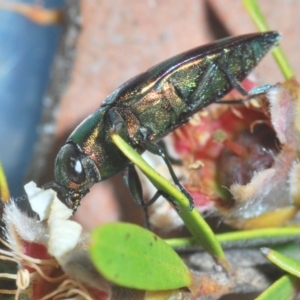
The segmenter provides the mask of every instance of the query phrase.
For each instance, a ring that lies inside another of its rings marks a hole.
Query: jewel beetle
[[[248,97],[265,92],[270,86],[265,86],[246,92],[242,87],[240,83],[278,41],[280,36],[276,31],[250,34],[221,39],[213,43],[196,48],[173,57],[157,65],[145,72],[129,80],[109,95],[100,107],[77,126],[57,155],[55,163],[55,181],[47,184],[46,188],[52,187],[60,192],[67,202],[75,212],[84,195],[88,192],[90,187],[97,182],[104,180],[122,171],[127,170],[126,181],[136,202],[141,205],[149,205],[161,194],[159,190],[148,203],[144,204],[138,175],[130,162],[121,152],[111,139],[110,134],[112,128],[116,128],[121,137],[140,153],[146,150],[161,156],[165,161],[176,185],[183,191],[190,201],[190,208],[193,209],[193,201],[191,197],[178,180],[163,150],[157,145],[158,141],[172,131],[186,122],[194,114],[210,104],[217,102],[231,90],[235,88],[243,95]]]

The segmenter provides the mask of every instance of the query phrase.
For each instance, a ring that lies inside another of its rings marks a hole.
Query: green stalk
[[[256,26],[258,30],[262,32],[270,30],[268,25],[262,13],[256,0],[243,0],[243,3],[252,20]],[[288,78],[294,77],[294,73],[288,61],[288,60],[280,46],[276,46],[272,51],[272,53],[285,79],[290,79]]]
[[[218,234],[215,235],[218,241],[223,247],[230,246],[232,247],[233,245],[237,247],[241,246],[245,247],[258,246],[269,244],[275,244],[276,242],[280,243],[280,241],[289,242],[295,240],[300,240],[300,228],[295,226],[291,227],[273,228],[257,229],[240,231]],[[166,240],[169,245],[173,247],[186,247],[192,245],[200,245],[194,238],[175,238]]]
[[[220,244],[217,240],[212,230],[195,208],[190,212],[189,205],[189,200],[177,188],[158,173],[133,149],[116,133],[112,131],[111,136],[112,140],[128,159],[136,165],[147,177],[158,190],[168,194],[171,198],[175,200],[180,209],[177,213],[182,219],[184,223],[198,243],[202,245],[215,259],[225,270],[229,270],[229,265],[222,248]]]

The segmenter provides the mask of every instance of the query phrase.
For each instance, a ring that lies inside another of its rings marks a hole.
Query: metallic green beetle
[[[69,205],[76,210],[82,198],[93,184],[106,179],[117,173],[129,168],[128,184],[136,202],[145,205],[141,199],[140,183],[132,165],[123,155],[111,139],[110,134],[112,128],[116,128],[121,137],[140,153],[147,150],[162,156],[165,160],[176,185],[189,197],[191,210],[193,206],[193,200],[185,189],[181,186],[161,148],[155,143],[173,130],[186,122],[195,113],[212,103],[217,102],[232,89],[236,88],[242,95],[252,95],[263,93],[269,86],[264,86],[247,93],[241,86],[239,82],[244,79],[270,49],[276,44],[280,37],[277,32],[266,32],[245,35],[223,39],[211,44],[196,48],[167,60],[136,77],[128,81],[111,94],[98,109],[80,124],[69,137],[57,156],[55,164],[55,182],[49,183],[46,187],[54,187],[63,195]],[[161,192],[158,191],[154,198],[148,203],[152,203]]]

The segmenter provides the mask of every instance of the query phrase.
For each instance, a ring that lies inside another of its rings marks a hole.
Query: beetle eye
[[[62,168],[64,175],[65,178],[74,183],[79,184],[83,183],[86,179],[86,177],[83,165],[81,161],[81,159],[80,154],[75,145],[71,143],[67,143],[61,150],[60,154],[58,158],[57,162]]]
[[[66,165],[66,169],[69,179],[75,183],[80,184],[85,181],[85,173],[81,162],[77,155],[77,153],[73,153],[69,158]]]

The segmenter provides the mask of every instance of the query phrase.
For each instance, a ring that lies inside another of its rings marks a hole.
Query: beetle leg
[[[263,94],[271,88],[274,86],[269,84],[254,88],[248,91],[245,90],[241,84],[233,74],[229,72],[228,68],[219,63],[217,63],[217,64],[226,76],[228,80],[231,84],[233,88],[240,92],[241,95],[246,96],[252,95],[255,96],[262,94]]]
[[[178,212],[180,209],[175,201],[167,194],[162,191],[158,190],[154,195],[149,201],[145,202],[143,198],[142,188],[138,174],[135,169],[133,165],[130,165],[127,169],[127,175],[126,173],[123,175],[125,182],[128,186],[133,198],[134,198],[135,203],[136,203],[144,208],[146,208],[153,204],[160,196],[162,196],[168,200]],[[145,214],[148,217],[148,213],[146,209]]]
[[[273,87],[275,85],[265,85],[258,87],[252,89],[248,91],[245,90],[241,84],[237,79],[229,70],[229,68],[218,61],[219,62],[212,62],[212,64],[216,64],[222,71],[225,75],[232,86],[234,88],[242,95],[247,97],[243,99],[237,100],[224,100],[220,99],[216,101],[216,103],[229,104],[243,104],[248,101],[259,95],[266,93],[269,89]],[[226,52],[223,52],[224,56],[223,60],[226,61]]]
[[[273,85],[265,84],[267,85],[263,85],[259,87],[257,87],[252,89],[247,92],[249,96],[250,95],[256,96],[258,95],[266,93],[268,90],[276,86],[277,85]]]
[[[143,195],[142,186],[138,175],[133,165],[129,165],[122,173],[123,178],[131,193],[135,203],[141,206],[145,206],[145,201],[144,203]]]
[[[154,195],[149,201],[145,202],[143,198],[143,194],[142,187],[139,176],[134,166],[133,165],[129,165],[122,173],[123,178],[130,191],[135,203],[144,208],[145,217],[146,221],[146,228],[150,228],[149,220],[149,216],[147,208],[151,205],[161,196],[162,196],[168,200],[178,212],[180,209],[174,200],[167,195],[167,194],[163,192],[158,190]]]
[[[194,201],[192,197],[189,193],[183,186],[180,182],[173,169],[171,164],[164,151],[159,145],[146,141],[144,141],[140,143],[150,152],[156,155],[159,155],[163,159],[167,166],[170,174],[175,184],[184,195],[188,198],[189,202],[190,209],[191,211],[194,207]],[[178,211],[178,209],[177,205],[174,205],[174,200],[170,200],[170,197],[166,197],[173,205]],[[161,193],[165,198],[165,196],[161,191]]]
[[[242,86],[235,76],[231,73],[230,72],[226,66],[225,67],[222,63],[216,62],[217,65],[222,71],[225,75],[232,86],[234,88],[239,91],[240,94],[247,97],[248,93]]]
[[[145,219],[145,227],[149,229],[150,231],[149,215],[148,210],[148,206],[152,204],[154,201],[150,203],[149,202],[145,203],[143,198],[143,194],[142,187],[139,177],[136,170],[133,165],[129,165],[122,173],[123,178],[125,182],[128,187],[131,194],[134,200],[134,202],[143,208]]]
[[[218,63],[218,65],[222,71],[223,71],[226,76],[228,80],[231,84],[241,95],[246,96],[250,96],[250,95],[254,97],[264,93],[274,86],[272,85],[265,85],[251,89],[250,91],[246,91],[242,86],[241,84],[234,75],[231,74],[226,67],[221,64]]]
[[[161,191],[157,191],[151,199],[147,202],[144,201],[143,197],[142,186],[137,172],[134,166],[130,165],[122,172],[123,178],[130,191],[135,203],[142,207],[144,212],[145,218],[145,227],[149,229],[151,229],[149,218],[148,207],[154,203],[160,196],[162,196],[168,200],[173,206],[176,210],[180,211],[180,209],[177,205],[175,201],[166,194]]]
[[[256,97],[265,93],[271,88],[275,86],[273,85],[263,85],[263,86],[252,89],[249,91],[248,92],[248,96],[242,99],[231,100],[227,100],[219,99],[215,101],[215,103],[220,104],[244,104],[251,100],[256,98]]]
[[[158,190],[151,199],[144,204],[146,208],[147,207],[151,205],[161,196],[165,198],[173,207],[176,211],[180,212],[181,210],[179,206],[175,200],[168,195],[168,194]]]
[[[165,193],[161,191],[158,190],[154,195],[149,201],[145,202],[143,198],[142,186],[137,172],[134,166],[133,165],[129,165],[123,173],[123,177],[125,182],[128,187],[135,202],[135,203],[144,208],[145,215],[147,228],[151,227],[150,226],[149,221],[148,215],[149,216],[147,208],[151,205],[161,196],[165,198],[173,205],[176,210],[180,211],[180,209],[174,200]]]
[[[149,223],[149,218],[148,207],[154,203],[160,196],[162,196],[168,200],[178,212],[180,209],[175,201],[171,198],[165,193],[161,191],[157,191],[154,195],[149,201],[145,202],[143,198],[142,186],[137,172],[134,166],[133,165],[129,165],[122,173],[123,178],[130,191],[135,203],[142,207],[144,212],[145,218],[145,227],[149,229],[150,231],[151,227],[150,222]]]
[[[122,135],[122,133],[125,133],[127,136],[127,132],[124,120],[120,114],[116,109],[112,108],[111,107],[108,111],[108,114],[110,119],[112,123],[112,130],[120,135]]]

